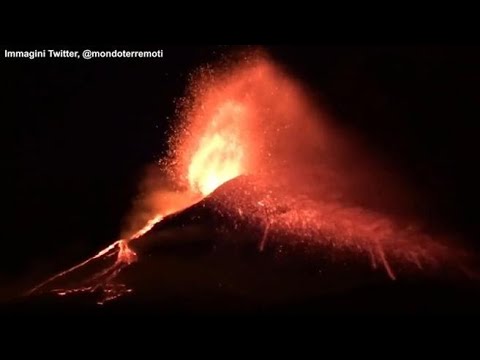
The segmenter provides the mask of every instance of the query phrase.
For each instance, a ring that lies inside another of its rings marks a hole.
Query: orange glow
[[[242,143],[240,133],[240,128],[245,119],[245,108],[240,104],[230,101],[221,105],[209,123],[205,133],[200,137],[197,148],[188,167],[188,179],[191,190],[195,192],[199,192],[205,196],[209,194],[222,184],[242,174],[244,170],[243,162],[245,155],[244,143]]]
[[[136,261],[137,258],[136,253],[129,248],[127,242],[123,241],[119,242],[119,247],[117,259],[117,262],[125,263],[126,264],[130,264]]]

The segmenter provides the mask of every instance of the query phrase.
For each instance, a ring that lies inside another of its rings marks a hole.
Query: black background
[[[3,211],[8,214],[2,241],[1,281],[10,289],[25,281],[34,282],[85,257],[118,237],[123,219],[130,207],[145,167],[158,159],[165,147],[165,133],[174,117],[176,99],[184,94],[189,74],[199,66],[218,59],[236,48],[227,46],[178,47],[158,45],[164,49],[164,59],[100,59],[87,61],[60,59],[20,60],[3,58],[0,67],[3,89],[3,120],[9,152],[4,193]],[[464,46],[437,46],[400,47],[346,46],[265,46],[271,55],[308,86],[313,96],[321,98],[339,124],[354,130],[403,173],[428,199],[426,207],[433,219],[453,232],[460,233],[478,248],[477,206],[479,198],[477,169],[480,91],[480,48]]]

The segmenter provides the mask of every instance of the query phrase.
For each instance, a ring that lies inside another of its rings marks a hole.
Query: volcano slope
[[[11,309],[23,312],[66,313],[86,312],[96,314],[138,313],[167,315],[178,314],[320,314],[371,313],[479,313],[480,291],[478,280],[469,276],[461,252],[457,256],[454,250],[410,229],[404,230],[387,217],[358,208],[312,200],[306,193],[293,195],[280,184],[266,187],[260,178],[241,176],[224,184],[209,196],[192,206],[165,218],[144,235],[128,245],[136,252],[138,260],[122,270],[115,279],[133,291],[100,307],[95,301],[96,293],[61,297],[51,294],[37,295],[17,302]],[[73,288],[77,280],[90,275],[86,269],[70,273],[63,281]]]

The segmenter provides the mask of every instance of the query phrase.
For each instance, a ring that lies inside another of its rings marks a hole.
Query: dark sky
[[[161,60],[97,60],[88,62],[49,59],[33,61],[1,60],[4,105],[2,120],[7,126],[7,143],[11,148],[13,171],[8,171],[7,179],[14,181],[4,189],[8,199],[13,194],[13,203],[4,202],[4,212],[13,213],[13,219],[6,222],[7,232],[2,241],[3,253],[0,271],[8,277],[28,274],[31,269],[41,268],[46,271],[63,268],[117,237],[124,216],[129,209],[145,166],[155,161],[165,148],[165,132],[174,113],[176,99],[184,93],[188,75],[199,66],[231,51],[227,46],[197,47],[160,46],[166,56]],[[293,47],[266,47],[274,57],[308,86],[312,93],[326,103],[340,124],[354,130],[371,144],[375,151],[396,165],[428,198],[433,219],[471,239],[478,239],[476,212],[479,197],[477,168],[480,105],[480,47]]]

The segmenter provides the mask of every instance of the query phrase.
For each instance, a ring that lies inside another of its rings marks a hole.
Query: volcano
[[[83,266],[48,284],[38,292],[16,305],[20,308],[37,309],[42,312],[53,310],[75,311],[94,308],[102,292],[123,290],[122,297],[102,305],[105,313],[185,314],[266,313],[322,314],[341,313],[399,313],[464,311],[469,313],[478,311],[480,289],[473,280],[458,281],[462,276],[454,271],[454,265],[438,269],[426,263],[420,266],[407,266],[394,258],[388,270],[379,262],[373,267],[370,256],[366,256],[357,248],[343,249],[332,239],[315,239],[319,246],[312,247],[310,237],[301,232],[291,233],[275,226],[271,222],[289,213],[294,206],[289,207],[277,199],[279,206],[266,207],[267,199],[271,194],[283,190],[279,184],[275,189],[261,187],[263,180],[249,176],[241,176],[227,182],[198,203],[166,217],[129,245],[139,260],[115,272],[115,288],[75,293],[87,279],[111,276],[112,255],[107,251],[87,266]],[[225,198],[237,199],[243,199],[233,213],[224,208]],[[59,296],[58,288],[63,288],[70,296]],[[388,271],[395,271],[396,279],[392,281]],[[270,226],[266,225],[265,216],[270,220]]]
[[[477,311],[480,298],[478,277],[472,265],[476,258],[455,239],[422,228],[420,216],[411,209],[408,187],[399,186],[393,172],[380,166],[370,152],[334,125],[298,82],[265,56],[255,55],[223,71],[204,71],[196,82],[169,140],[169,153],[158,162],[158,172],[146,179],[141,195],[134,204],[127,228],[121,231],[120,239],[86,260],[48,279],[27,292],[18,305],[46,311],[76,311],[80,308],[102,313],[144,312],[148,314],[205,313],[324,313],[420,312]]]

